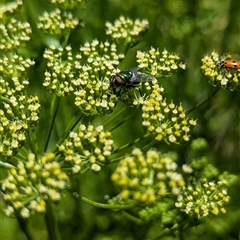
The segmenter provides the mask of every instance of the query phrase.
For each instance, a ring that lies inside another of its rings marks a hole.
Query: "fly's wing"
[[[136,75],[137,73],[139,80],[140,78],[140,82],[149,82],[154,80],[156,78],[154,76],[146,74],[141,72],[137,72]]]
[[[129,82],[129,84],[134,86],[135,85],[139,84],[141,82],[149,82],[154,80],[155,78],[153,76],[143,73],[138,70],[141,68],[137,67],[136,68],[128,69],[128,71],[131,71],[133,73],[131,78]]]

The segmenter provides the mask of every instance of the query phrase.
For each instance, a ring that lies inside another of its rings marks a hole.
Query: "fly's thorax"
[[[128,83],[131,79],[133,75],[133,72],[129,70],[124,70],[126,71],[122,71],[116,75],[119,76],[122,80],[123,81],[126,83]]]

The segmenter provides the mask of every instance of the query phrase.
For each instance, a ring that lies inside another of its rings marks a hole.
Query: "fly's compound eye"
[[[123,84],[124,83],[123,80],[119,77],[115,75],[116,76],[112,76],[111,79],[111,86],[114,87],[121,87]]]

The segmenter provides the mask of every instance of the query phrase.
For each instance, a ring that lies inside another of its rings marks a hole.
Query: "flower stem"
[[[20,227],[21,229],[25,234],[27,239],[30,240],[34,240],[35,238],[33,232],[32,232],[30,227],[28,223],[29,221],[29,219],[24,219],[18,216],[16,216],[17,219]]]
[[[118,113],[115,114],[106,121],[104,122],[103,126],[105,126],[117,118],[121,115],[122,115],[123,111],[124,112],[127,107],[127,106],[124,107],[120,110],[116,112]],[[114,126],[113,130],[115,128]],[[111,129],[110,131],[112,131]]]
[[[123,150],[124,149],[129,147],[133,145],[142,140],[150,135],[151,134],[147,133],[146,134],[136,139],[132,142],[124,145],[119,148],[115,149],[112,153],[113,154],[115,154]]]
[[[186,114],[189,114],[190,113],[199,107],[203,105],[207,102],[210,101],[211,97],[212,99],[214,95],[219,91],[220,87],[218,87],[208,98],[201,102],[197,104],[197,105],[190,109],[186,111]]]
[[[45,219],[48,232],[49,235],[49,239],[54,240],[58,240],[62,239],[60,237],[58,228],[54,213],[52,206],[52,202],[48,200],[46,202],[46,210]]]
[[[80,121],[81,120],[82,120],[84,116],[80,110],[78,113],[79,114],[76,114],[70,122],[64,133],[56,145],[57,146],[61,144],[66,138],[70,132],[71,131],[73,130]],[[55,149],[53,152],[54,152],[57,150]]]
[[[51,112],[50,117],[51,115],[51,121],[49,125],[49,128],[47,132],[47,138],[44,149],[44,152],[48,151],[47,150],[50,139],[51,133],[53,129],[53,126],[57,113],[59,107],[60,101],[61,98],[56,96],[55,94],[54,97],[51,107]]]
[[[154,144],[156,140],[155,139],[153,140],[142,148],[141,149],[143,150],[150,149],[150,147]]]
[[[123,124],[130,118],[132,118],[133,114],[134,116],[135,111],[134,111],[130,114],[120,122],[114,126],[114,127],[109,130],[111,132],[112,132],[117,128]]]
[[[0,167],[7,168],[5,169],[17,168],[15,166],[6,162],[0,161]]]
[[[82,200],[84,202],[96,207],[107,209],[120,209],[118,210],[125,209],[129,209],[133,208],[136,204],[134,203],[126,204],[114,205],[99,203],[91,200],[85,197],[81,196],[80,196],[76,193],[73,194],[73,195],[78,198]]]
[[[30,145],[32,152],[36,155],[38,154],[39,150],[39,145],[38,145],[36,133],[34,128],[29,128],[28,137],[28,141]]]
[[[122,212],[123,217],[135,223],[140,225],[145,223],[144,222],[144,221],[140,219],[125,211]]]

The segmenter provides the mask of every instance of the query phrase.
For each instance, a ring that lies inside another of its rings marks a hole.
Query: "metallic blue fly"
[[[148,82],[153,80],[154,78],[153,76],[137,71],[141,68],[132,68],[134,69],[130,69],[122,71],[110,77],[110,83],[109,87],[113,93],[119,97],[123,93],[127,91],[128,89],[137,87],[141,82]]]

